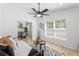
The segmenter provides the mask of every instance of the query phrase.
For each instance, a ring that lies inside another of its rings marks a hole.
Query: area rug
[[[44,56],[65,56],[65,54],[57,51],[58,50],[55,50],[46,46],[46,48],[44,52]],[[35,48],[35,46],[33,45],[29,45],[33,48]]]

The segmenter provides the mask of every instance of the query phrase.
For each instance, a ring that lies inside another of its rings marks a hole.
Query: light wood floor
[[[79,53],[78,52],[64,47],[56,44],[54,43],[52,43],[48,41],[46,41],[46,46],[47,46],[56,50],[60,52],[65,54],[65,56],[79,56]],[[23,41],[29,44],[33,44],[34,41],[30,38],[28,37],[24,39],[23,40]]]

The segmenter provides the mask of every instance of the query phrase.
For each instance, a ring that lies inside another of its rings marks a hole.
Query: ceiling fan
[[[40,3],[38,3],[38,10],[34,9],[36,8],[30,8],[36,13],[27,13],[30,14],[34,14],[35,16],[33,17],[38,17],[36,16],[40,17],[44,16],[48,16],[48,14],[43,14],[49,10],[47,8],[41,11],[40,10]]]

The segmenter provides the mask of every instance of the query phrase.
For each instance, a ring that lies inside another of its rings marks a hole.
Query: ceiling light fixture
[[[37,14],[38,17],[42,16],[40,15],[42,14]]]

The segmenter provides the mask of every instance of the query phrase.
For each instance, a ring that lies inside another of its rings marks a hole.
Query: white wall
[[[2,9],[2,33],[3,31],[2,35],[4,36],[9,34],[13,36],[14,37],[16,37],[17,33],[17,21],[20,20],[18,21],[23,21],[32,22],[32,39],[36,39],[37,34],[36,30],[37,32],[37,24],[35,20],[36,19],[31,16],[33,15],[27,15],[26,12],[23,11],[25,10],[18,7],[15,6],[17,5],[11,4],[3,4]]]
[[[1,35],[1,16],[0,18],[0,37]]]
[[[1,11],[0,13],[0,33],[1,31]]]
[[[67,29],[67,40],[60,40],[48,38],[43,35],[45,35],[44,30],[40,33],[42,33],[41,37],[42,36],[41,38],[44,39],[46,39],[55,43],[63,46],[68,48],[76,50],[78,45],[79,45],[79,7],[75,7],[77,8],[73,8],[61,10],[52,12],[51,16],[46,19],[46,21],[49,19],[53,20],[57,19],[61,19],[62,18],[66,19]],[[45,22],[45,21],[44,20],[44,22]]]
[[[2,29],[1,31],[2,27],[1,25],[3,24],[1,24],[2,22],[2,13],[1,12],[2,8],[2,4],[0,4],[0,35],[1,37]]]

